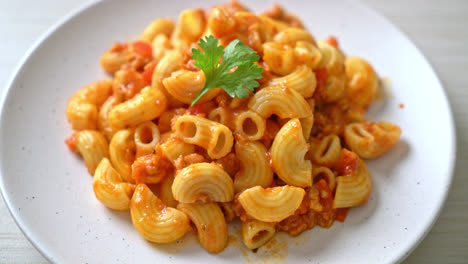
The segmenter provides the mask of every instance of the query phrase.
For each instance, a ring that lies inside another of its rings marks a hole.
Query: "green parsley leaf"
[[[205,73],[205,82],[204,86],[191,103],[192,107],[208,90],[216,88],[223,88],[231,97],[246,98],[249,96],[249,91],[254,91],[260,84],[255,80],[262,78],[263,68],[257,66],[254,62],[258,61],[260,57],[256,52],[249,47],[244,45],[241,41],[237,39],[228,44],[225,50],[222,45],[218,45],[218,39],[210,35],[204,38],[206,39],[201,38],[198,45],[203,51],[199,49],[192,49],[192,59],[195,60],[194,65],[200,68]],[[218,63],[221,58],[221,63]]]

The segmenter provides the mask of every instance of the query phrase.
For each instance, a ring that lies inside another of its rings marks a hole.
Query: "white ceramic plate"
[[[334,34],[347,54],[358,55],[368,59],[375,67],[380,76],[391,78],[385,83],[391,95],[373,106],[369,117],[374,120],[388,120],[401,126],[403,133],[400,142],[387,155],[368,163],[375,185],[369,203],[351,211],[345,224],[335,223],[330,230],[316,228],[296,238],[280,235],[270,245],[270,249],[264,248],[254,254],[245,249],[238,238],[231,238],[231,246],[219,255],[210,255],[198,245],[192,235],[174,245],[156,245],[146,242],[132,226],[128,212],[115,212],[107,209],[95,199],[91,184],[92,179],[79,158],[68,151],[63,141],[71,132],[64,113],[68,98],[80,87],[105,76],[98,63],[100,55],[116,40],[126,41],[136,37],[148,22],[160,16],[176,17],[181,10],[198,6],[209,7],[221,1],[170,1],[142,0],[137,2],[120,0],[99,2],[75,13],[57,25],[27,54],[3,95],[0,134],[1,189],[10,211],[25,234],[40,251],[52,262],[67,263],[182,263],[231,263],[265,261],[296,263],[383,263],[398,262],[408,255],[429,230],[440,212],[450,186],[455,155],[455,140],[453,120],[444,91],[434,71],[418,49],[397,29],[381,16],[358,2],[309,0],[284,1],[284,5],[299,16],[318,39]],[[269,7],[273,1],[256,1],[249,6],[257,11]],[[398,103],[403,103],[405,107],[400,109]]]

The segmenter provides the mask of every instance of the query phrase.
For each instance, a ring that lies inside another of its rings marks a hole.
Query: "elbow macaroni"
[[[181,70],[179,71],[173,72],[171,76],[163,79],[163,83],[164,87],[169,94],[174,98],[179,101],[186,104],[190,104],[202,88],[205,82],[205,78],[203,72],[194,72],[186,70]],[[212,89],[199,99],[198,103],[203,103],[209,101],[215,97],[220,91],[220,89]]]
[[[347,80],[347,87],[348,97],[352,98],[351,102],[359,107],[367,108],[371,102],[372,102],[376,95],[379,81],[378,82],[378,77],[370,64],[363,59],[356,57],[349,57],[345,59],[345,68]]]
[[[273,173],[266,156],[267,150],[264,145],[258,142],[253,142],[241,143],[237,142],[235,146],[236,155],[237,155],[240,161],[241,165],[239,172],[235,175],[234,184],[235,191],[239,192],[245,189],[257,186],[267,187],[270,186],[273,180]]]
[[[275,223],[271,223],[254,220],[253,221],[243,222],[241,224],[241,230],[243,241],[246,247],[252,250],[259,248],[265,244],[275,235],[276,231],[275,227]]]
[[[175,161],[181,156],[185,156],[195,152],[195,150],[194,145],[186,143],[180,139],[176,137],[171,135],[161,146],[162,151],[165,157],[167,157],[172,164],[175,165]]]
[[[302,126],[302,127],[304,138],[307,142],[310,139],[311,133],[314,123],[314,116],[313,114],[307,117],[301,118],[299,120]],[[312,111],[314,111],[315,106],[315,102],[314,99],[308,99],[307,101]]]
[[[282,127],[274,139],[271,150],[272,167],[278,175],[278,177],[288,184],[300,187],[307,187],[312,185],[312,180],[311,176],[312,172],[312,163],[304,158],[309,148],[303,136],[303,133],[300,121],[297,119],[292,119]]]
[[[184,142],[200,146],[206,149],[210,157],[216,159],[220,158],[226,155],[231,151],[233,143],[233,137],[231,132],[228,127],[201,117],[189,115],[185,115],[178,118],[175,122],[174,129],[176,136],[183,140]]]
[[[130,125],[134,125],[157,118],[166,108],[167,99],[160,90],[150,87],[146,87],[139,92],[136,96],[129,100],[119,104],[112,109],[109,115],[109,120],[112,127],[116,129],[122,129]]]
[[[97,129],[98,111],[100,106],[106,101],[112,90],[112,80],[105,80],[92,83],[89,85],[84,87],[74,94],[68,102],[66,112],[68,120],[71,124],[73,129],[79,130],[90,129]]]
[[[278,42],[284,44],[289,44],[293,45],[297,43],[299,41],[303,41],[315,44],[315,40],[312,35],[308,32],[306,30],[294,27],[288,27],[283,30],[274,36],[273,41]]]
[[[305,98],[312,97],[316,88],[317,84],[315,75],[311,69],[306,65],[300,65],[290,74],[283,77],[273,79],[269,82],[269,86],[271,87],[275,86],[292,89],[296,91]]]
[[[114,166],[117,171],[126,182],[134,182],[131,176],[132,172],[132,165],[135,159],[135,143],[133,138],[134,136],[133,130],[127,129],[118,131],[112,138],[109,147],[110,159],[114,165]]]
[[[99,164],[94,175],[93,182],[93,188],[96,198],[106,206],[109,208],[116,210],[125,210],[129,209],[130,202],[135,186],[130,183],[124,182],[121,177],[118,173],[112,166],[110,162],[107,158],[103,158]]]
[[[369,61],[343,54],[334,36],[317,43],[298,18],[277,6],[259,15],[252,13],[236,1],[207,10],[189,8],[181,13],[176,24],[172,19],[160,18],[150,23],[135,42],[116,43],[100,57],[101,67],[113,78],[88,84],[71,96],[66,108],[66,116],[75,132],[65,141],[70,150],[81,155],[93,179],[93,188],[96,198],[106,207],[116,210],[130,210],[133,225],[146,240],[156,243],[170,243],[179,239],[191,229],[191,221],[196,228],[200,243],[208,252],[216,254],[224,250],[228,243],[227,223],[239,218],[241,222],[242,238],[247,248],[256,249],[264,245],[280,230],[294,236],[317,225],[328,229],[335,220],[344,221],[348,209],[366,203],[372,191],[372,179],[362,159],[377,158],[395,146],[401,134],[401,129],[393,123],[366,121],[364,113],[375,98],[379,83],[379,77]],[[247,98],[229,97],[222,82],[202,96],[196,105],[189,106],[206,83],[205,67],[198,68],[191,51],[200,48],[197,44],[201,36],[215,36],[224,48],[236,38],[258,53],[260,59],[254,63],[263,69],[262,78],[258,80],[259,87],[249,92]]]
[[[225,218],[220,208],[216,203],[198,204],[190,204],[182,203],[177,206],[177,209],[187,214],[196,227],[200,243],[208,252],[216,254],[224,250],[227,245],[228,239],[228,232]]]
[[[281,76],[287,75],[291,73],[295,69],[296,65],[294,53],[294,48],[289,45],[273,42],[268,42],[263,44],[262,48],[264,53],[263,60],[271,67],[271,71]]]
[[[336,135],[332,134],[323,138],[316,147],[314,151],[313,160],[317,163],[328,167],[332,167],[339,161],[341,154],[341,145],[339,137]]]
[[[255,219],[266,222],[278,222],[283,220],[294,213],[294,212],[300,205],[305,194],[304,189],[287,185],[285,186],[263,189],[265,188],[258,186],[250,188],[244,191],[239,195],[238,200],[248,215],[249,215]]]
[[[147,26],[143,32],[140,37],[140,40],[150,43],[152,42],[157,35],[162,34],[166,36],[170,36],[174,28],[174,22],[170,19],[157,19]]]
[[[160,133],[158,128],[156,124],[151,121],[147,121],[139,124],[136,128],[134,134],[134,140],[136,148],[136,157],[138,157],[150,154],[155,150],[156,145],[158,145],[160,138]]]
[[[182,237],[190,228],[189,219],[186,214],[181,211],[174,208],[168,207],[157,197],[152,192],[145,184],[139,184],[136,188],[130,204],[131,217],[134,226],[143,237],[149,241],[157,243],[170,243]]]
[[[365,164],[360,158],[356,157],[357,161],[357,166],[350,171],[348,175],[340,176],[336,178],[336,191],[335,198],[333,202],[333,208],[344,208],[356,206],[366,202],[368,199],[371,191],[372,185],[372,181],[369,173]]]
[[[266,119],[261,116],[255,112],[251,111],[244,111],[237,116],[234,122],[235,126],[235,131],[244,138],[250,141],[258,140],[262,138],[265,132],[266,124]]]
[[[375,158],[383,154],[396,144],[401,134],[401,129],[397,126],[388,122],[366,122],[364,123],[354,123],[347,126],[345,130],[345,139],[348,146],[361,157],[370,159]]]
[[[249,109],[261,115],[262,117],[267,118],[274,114],[275,114],[281,118],[303,118],[312,115],[312,111],[306,100],[296,91],[292,89],[283,87],[277,87],[266,87],[257,92],[250,100],[248,104]]]
[[[114,96],[110,96],[102,105],[99,111],[98,122],[98,128],[106,137],[109,141],[111,140],[113,136],[116,132],[112,127],[110,124],[109,119],[109,113],[112,109],[114,106],[118,104],[118,99]]]
[[[233,200],[234,194],[234,187],[233,182],[229,175],[220,167],[213,163],[195,163],[197,164],[192,164],[178,172],[173,183],[172,188],[174,199],[183,203],[193,203],[198,201],[205,202],[228,202]]]
[[[75,136],[76,151],[82,156],[89,173],[93,175],[98,165],[103,158],[109,158],[109,149],[107,141],[103,134],[97,131],[93,130],[85,130],[77,132]]]
[[[173,174],[169,174],[171,175],[166,176],[161,182],[159,186],[159,191],[158,195],[162,202],[166,205],[170,207],[176,208],[179,202],[175,200],[172,193],[172,187],[175,176]]]

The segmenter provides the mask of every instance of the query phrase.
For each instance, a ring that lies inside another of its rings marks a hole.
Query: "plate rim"
[[[32,55],[36,52],[36,50],[42,46],[46,40],[50,37],[61,27],[67,23],[72,19],[92,8],[105,1],[106,0],[89,0],[89,1],[70,11],[61,17],[42,33],[27,50],[15,66],[13,71],[8,79],[0,96],[0,125],[3,121],[5,113],[5,103],[19,74]],[[54,258],[41,244],[39,240],[34,240],[28,231],[26,225],[22,224],[21,217],[13,211],[13,205],[10,197],[6,195],[3,173],[3,167],[0,165],[0,192],[10,215],[22,233],[38,252],[48,261],[55,264]],[[0,147],[4,144],[0,141]],[[0,156],[0,160],[4,158]]]
[[[353,0],[360,4],[363,8],[377,16],[379,16],[387,23],[391,26],[416,49],[416,51],[424,60],[437,81],[437,83],[441,88],[445,104],[447,108],[449,116],[449,125],[450,123],[449,131],[451,135],[450,146],[451,151],[449,159],[448,173],[449,177],[443,197],[439,200],[434,213],[432,219],[426,223],[422,231],[422,234],[418,234],[415,240],[410,247],[400,253],[395,259],[395,263],[401,263],[417,248],[430,232],[439,218],[446,203],[449,194],[452,188],[454,177],[457,153],[457,140],[456,129],[452,107],[447,91],[440,78],[438,73],[427,56],[423,53],[421,48],[416,43],[408,34],[395,24],[383,14],[379,12],[375,9],[364,3],[360,0]]]
[[[391,26],[410,44],[414,47],[419,56],[423,58],[429,68],[430,72],[435,76],[437,83],[441,88],[443,96],[443,101],[448,111],[449,119],[450,148],[450,154],[448,168],[448,183],[442,197],[438,202],[434,208],[432,218],[425,223],[424,227],[412,243],[410,247],[394,255],[393,262],[400,263],[408,257],[420,244],[426,237],[433,228],[440,216],[444,207],[453,184],[457,153],[457,137],[453,111],[451,102],[445,87],[432,63],[408,34],[395,24],[383,14],[378,11],[361,0],[347,0],[347,1],[358,5],[373,15],[381,18],[383,22]],[[74,18],[102,3],[110,0],[89,0],[89,1],[73,9],[60,18],[34,41],[17,63],[9,77],[0,96],[0,125],[3,121],[5,113],[5,104],[11,90],[25,64],[29,61],[30,57],[43,45],[46,40],[50,37],[61,27]],[[16,224],[23,234],[39,253],[50,262],[54,262],[54,257],[41,244],[39,239],[34,240],[26,225],[22,223],[21,217],[13,211],[13,205],[10,196],[6,195],[3,173],[3,167],[0,167],[0,192],[3,199],[9,212]],[[0,140],[0,146],[4,145]]]

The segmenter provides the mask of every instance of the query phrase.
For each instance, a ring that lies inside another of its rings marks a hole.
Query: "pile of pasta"
[[[400,128],[392,123],[365,121],[365,111],[376,96],[379,80],[371,65],[362,58],[344,56],[334,36],[318,43],[297,18],[276,5],[260,14],[254,14],[236,1],[207,10],[195,9],[184,10],[176,22],[164,18],[153,21],[135,42],[115,44],[101,56],[101,66],[112,78],[94,82],[77,91],[68,102],[66,114],[75,133],[65,141],[71,150],[81,155],[93,179],[93,187],[96,198],[110,209],[130,211],[133,225],[144,238],[154,243],[169,243],[179,239],[191,230],[197,233],[201,245],[211,253],[222,252],[227,245],[228,237],[227,223],[240,218],[244,245],[250,249],[261,247],[279,231],[296,235],[317,225],[328,229],[335,220],[344,221],[349,208],[363,204],[368,200],[372,187],[372,180],[363,160],[379,157],[395,145],[401,133]],[[245,99],[231,98],[223,89],[211,89],[191,108],[190,103],[202,88],[206,77],[194,64],[191,53],[200,38],[209,35],[216,37],[224,47],[235,39],[239,39],[258,53],[261,59],[257,63],[263,70],[260,86]]]

